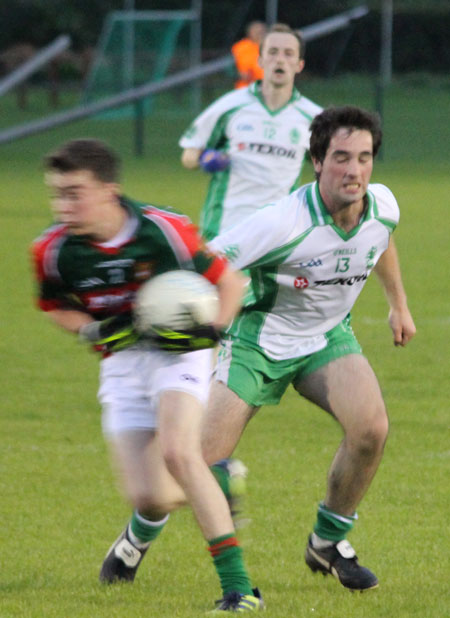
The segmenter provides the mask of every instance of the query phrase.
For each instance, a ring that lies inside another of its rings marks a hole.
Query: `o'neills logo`
[[[346,285],[350,286],[356,283],[365,281],[368,277],[368,273],[363,273],[365,274],[344,278],[335,278],[327,280],[318,280],[314,281],[315,286],[338,285]]]
[[[290,159],[297,159],[297,151],[294,149],[289,149],[284,147],[271,144],[257,143],[246,143],[242,142],[238,144],[238,151],[249,150],[259,154],[270,155],[280,157],[284,157]]]

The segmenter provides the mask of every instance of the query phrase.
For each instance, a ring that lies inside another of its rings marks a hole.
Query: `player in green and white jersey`
[[[294,87],[294,77],[304,69],[304,43],[298,34],[287,26],[280,24],[271,27],[262,43],[260,63],[264,70],[264,79],[246,88],[235,90],[223,96],[202,112],[178,142],[183,149],[182,164],[191,170],[200,166],[213,173],[201,215],[201,227],[203,236],[209,240],[263,206],[286,195],[297,186],[309,143],[309,126],[314,116],[321,111],[320,107],[304,96]]]
[[[399,210],[393,194],[384,185],[368,185],[365,210],[357,226],[347,232],[335,224],[322,199],[317,181],[301,188],[274,204],[268,205],[257,216],[250,219],[251,227],[237,226],[210,242],[209,246],[217,251],[225,253],[236,268],[249,268],[251,275],[252,298],[228,331],[233,336],[238,336],[239,340],[257,347],[273,360],[285,360],[307,355],[327,347],[326,333],[342,322],[350,312],[371,271],[388,246],[391,232],[395,229],[399,218]]]
[[[209,388],[212,354],[210,349],[218,338],[218,330],[228,323],[239,308],[243,286],[242,277],[229,269],[225,260],[209,251],[188,218],[166,209],[122,198],[117,180],[118,158],[105,144],[97,140],[82,139],[68,142],[46,158],[47,181],[51,190],[56,222],[32,246],[39,291],[39,305],[55,324],[89,342],[102,353],[99,396],[103,411],[103,428],[120,474],[125,493],[134,509],[130,522],[106,555],[100,574],[101,582],[132,581],[143,557],[166,523],[169,512],[188,501],[206,540],[222,586],[223,598],[220,609],[228,611],[259,611],[264,605],[257,590],[252,588],[246,571],[226,498],[201,455],[200,425]],[[216,323],[206,328],[210,344],[200,345],[199,330],[194,328],[179,340],[179,354],[170,353],[176,340],[162,337],[141,339],[133,329],[132,306],[135,293],[144,281],[160,273],[179,269],[195,270],[217,286],[220,308]]]
[[[250,269],[252,293],[245,307],[234,321],[221,346],[204,429],[203,441],[206,460],[212,462],[232,453],[248,421],[263,404],[277,404],[290,383],[301,395],[331,414],[342,425],[344,437],[329,470],[326,496],[318,507],[316,524],[306,547],[305,559],[311,570],[334,574],[345,587],[364,590],[378,586],[376,575],[358,563],[355,553],[346,538],[356,519],[356,508],[365,494],[380,463],[388,430],[388,418],[378,382],[351,329],[350,312],[372,269],[378,274],[390,307],[389,319],[395,345],[405,346],[416,332],[402,283],[397,255],[391,236],[399,220],[398,205],[391,191],[381,184],[369,184],[375,156],[381,143],[381,131],[378,117],[357,107],[347,106],[340,108],[329,108],[317,116],[312,123],[310,149],[317,180],[255,214],[210,242],[210,248],[226,255],[235,268]]]

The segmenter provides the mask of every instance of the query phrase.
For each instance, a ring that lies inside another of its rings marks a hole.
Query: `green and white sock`
[[[162,520],[156,521],[152,521],[139,514],[137,510],[135,510],[129,523],[127,532],[130,542],[138,549],[146,549],[150,544],[161,532],[168,520],[169,515],[166,515]]]
[[[322,502],[318,506],[317,519],[314,528],[313,545],[319,547],[317,536],[321,539],[335,543],[343,540],[353,527],[358,517],[356,512],[352,515],[342,515],[332,511]]]

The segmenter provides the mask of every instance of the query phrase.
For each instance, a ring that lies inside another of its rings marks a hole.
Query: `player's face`
[[[348,128],[341,128],[332,137],[325,157],[322,163],[315,160],[313,162],[316,173],[320,173],[319,186],[321,195],[326,205],[334,210],[362,201],[367,189],[373,169],[373,141],[371,133],[366,130],[354,130],[350,132]]]
[[[260,66],[264,69],[264,82],[270,83],[276,87],[292,86],[296,75],[302,71],[304,66],[304,61],[299,59],[299,43],[297,39],[294,35],[287,33],[279,33],[275,32],[270,34],[265,38],[259,61]]]
[[[51,192],[51,205],[57,221],[67,225],[69,232],[75,235],[87,235],[95,237],[104,225],[111,203],[115,203],[118,189],[116,184],[103,182],[97,179],[90,170],[80,170],[66,173],[54,171],[46,173],[46,182]]]

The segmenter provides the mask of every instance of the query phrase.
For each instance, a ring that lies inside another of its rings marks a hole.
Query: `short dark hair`
[[[299,31],[292,28],[286,24],[280,23],[276,23],[271,26],[267,31],[260,45],[260,54],[262,54],[263,47],[267,37],[273,33],[285,33],[293,35],[297,39],[299,46],[299,58],[303,60],[305,53],[305,41],[303,37]]]
[[[266,24],[262,21],[258,20],[254,20],[254,21],[249,22],[245,29],[246,36],[250,36],[249,35],[252,29],[256,26],[260,26],[264,33],[264,35],[267,29],[267,28]]]
[[[74,171],[85,170],[91,171],[96,178],[103,182],[118,182],[119,175],[120,161],[118,156],[107,144],[100,140],[89,138],[82,138],[66,142],[54,151],[48,154],[44,159],[44,165],[47,170],[65,173]]]
[[[326,109],[314,118],[310,127],[311,132],[310,145],[310,151],[311,157],[322,163],[325,158],[332,137],[340,128],[347,128],[351,132],[355,130],[367,130],[372,134],[373,146],[373,156],[375,157],[379,150],[382,140],[382,134],[380,115],[355,106],[346,105],[348,106],[335,107],[333,106]]]

